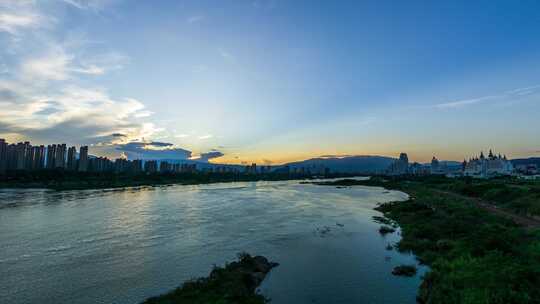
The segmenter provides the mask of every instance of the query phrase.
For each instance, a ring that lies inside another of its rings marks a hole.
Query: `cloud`
[[[214,137],[213,135],[209,134],[205,135],[203,135],[198,137],[198,139],[203,140],[210,139]]]
[[[226,60],[226,61],[233,62],[236,60],[235,56],[233,55],[229,52],[221,48],[219,48],[218,51],[220,56]]]
[[[120,144],[115,146],[116,150],[126,153],[129,159],[153,159],[157,160],[168,159],[185,160],[191,158],[192,152],[188,150],[177,147],[170,143],[156,142],[129,142],[124,144]]]
[[[140,111],[134,115],[134,117],[139,118],[143,118],[148,117],[154,114],[154,113],[150,111],[144,110],[145,111]]]
[[[72,57],[66,54],[63,49],[57,48],[56,50],[52,50],[46,55],[36,58],[31,58],[21,64],[21,71],[22,75],[25,79],[30,81],[35,80],[63,80],[67,79],[69,74],[68,67],[72,61]]]
[[[27,30],[32,30],[41,28],[54,20],[54,18],[45,16],[36,9],[36,4],[34,1],[24,0],[0,0],[0,32],[8,33],[13,36],[17,36]]]
[[[491,100],[495,98],[497,98],[497,96],[487,96],[483,97],[470,99],[460,100],[444,103],[438,104],[434,107],[441,109],[453,108],[457,108],[469,105],[471,105]]]
[[[152,137],[161,132],[161,128],[146,120],[152,114],[141,101],[134,98],[110,95],[106,88],[88,85],[87,77],[98,77],[111,71],[122,68],[129,63],[129,58],[114,51],[108,50],[101,44],[97,47],[87,39],[75,39],[71,36],[65,40],[59,41],[54,38],[60,36],[55,26],[62,21],[43,13],[47,10],[48,3],[29,0],[0,0],[0,39],[3,31],[18,37],[6,39],[7,47],[0,49],[0,55],[12,58],[1,65],[0,82],[0,136],[7,134],[33,141],[46,142],[56,141],[78,144],[114,145]],[[73,1],[68,4],[81,8],[99,9],[112,1]]]
[[[144,105],[137,100],[130,98],[116,99],[109,96],[107,92],[101,89],[83,88],[76,86],[70,86],[55,92],[48,94],[37,92],[30,93],[13,91],[7,88],[3,88],[0,82],[0,102],[6,106],[0,113],[0,120],[6,127],[0,130],[0,134],[8,131],[42,140],[52,137],[44,133],[40,134],[44,137],[37,137],[37,128],[66,135],[65,141],[90,143],[102,140],[111,134],[123,134],[126,139],[137,139],[150,137],[161,130],[151,123],[138,123],[133,121],[137,114],[145,109]],[[60,129],[66,127],[64,123],[69,123],[69,128],[78,133],[67,133]],[[119,136],[113,136],[117,140]]]
[[[106,54],[102,54],[93,58],[86,58],[82,60],[77,60],[76,56],[69,53],[62,45],[58,44],[50,43],[46,53],[38,57],[28,58],[21,63],[20,72],[22,77],[27,81],[54,81],[65,80],[73,78],[78,74],[89,75],[102,75],[109,71],[122,68],[127,61],[127,57],[114,53]]]
[[[353,155],[344,154],[342,155],[321,155],[320,158],[341,158],[352,157]]]
[[[516,100],[524,96],[534,94],[538,92],[540,88],[540,84],[532,86],[514,89],[495,95],[492,95],[475,98],[459,100],[449,102],[441,103],[434,105],[435,108],[440,109],[453,109],[460,108],[472,105],[484,103],[489,102],[497,102],[504,101],[508,103],[512,103]]]
[[[149,149],[156,149],[156,147],[170,147],[175,146],[171,143],[159,142],[151,142],[145,145]]]
[[[186,138],[190,136],[191,135],[185,134],[177,134],[173,137],[180,138]]]
[[[0,32],[6,32],[12,35],[16,35],[23,29],[33,28],[37,28],[42,21],[42,17],[38,15],[34,14],[20,14],[0,13]]]
[[[536,85],[532,86],[521,88],[516,89],[505,92],[510,95],[515,95],[522,96],[529,95],[535,93],[540,89],[540,85]]]
[[[193,159],[195,159],[199,161],[207,162],[211,159],[218,158],[224,156],[224,153],[221,152],[214,149],[213,151],[202,153],[197,157]]]
[[[113,0],[61,0],[65,3],[74,7],[78,9],[85,10],[101,11],[102,10],[107,6],[111,4],[112,4]]]
[[[272,161],[268,159],[262,159],[263,164],[265,165],[269,165],[273,164],[273,161]]]

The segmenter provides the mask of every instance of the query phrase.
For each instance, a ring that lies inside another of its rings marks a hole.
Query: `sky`
[[[396,157],[405,151],[413,161],[428,162],[435,154],[439,159],[460,160],[490,149],[513,158],[540,155],[540,1],[330,1],[240,0],[236,1],[122,0],[0,0],[0,137],[11,141],[28,140],[35,144],[64,143],[71,145],[90,145],[90,153],[115,157],[124,154],[132,158],[188,158],[221,163],[244,163],[277,164],[324,155],[380,155]]]

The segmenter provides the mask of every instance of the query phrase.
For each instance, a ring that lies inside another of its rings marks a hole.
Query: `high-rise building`
[[[66,166],[66,144],[60,144],[58,145],[57,146],[55,156],[54,168],[65,168]]]
[[[17,153],[16,155],[17,150],[17,146],[15,144],[11,144],[7,146],[7,157],[6,166],[7,170],[12,170],[16,169],[17,159]]]
[[[134,173],[138,173],[142,171],[143,167],[142,162],[142,160],[134,160],[132,164],[132,170]]]
[[[4,173],[7,169],[7,150],[8,146],[5,140],[6,139],[0,139],[0,174]]]
[[[171,171],[171,164],[165,161],[161,161],[159,167],[159,172],[162,173],[166,173]]]
[[[399,159],[394,162],[390,166],[387,170],[387,173],[391,175],[400,175],[407,174],[409,169],[409,164],[408,157],[406,153],[400,153]]]
[[[27,160],[29,161],[28,168],[30,170],[35,170],[38,168],[39,156],[39,146],[31,146],[30,150],[29,151],[29,155]]]
[[[24,149],[24,161],[23,170],[31,170],[33,166],[34,158],[34,152],[35,152],[32,146],[29,142],[25,142],[23,143]]]
[[[78,171],[85,172],[88,170],[88,146],[81,146],[80,150],[78,167]]]
[[[21,170],[25,169],[26,162],[25,164],[26,156],[26,148],[25,143],[24,143],[20,142],[22,143],[17,143],[16,148],[15,155],[16,159],[15,168],[17,170]]]
[[[144,166],[145,171],[149,173],[156,173],[158,168],[157,161],[153,160],[148,160],[150,161],[145,161]]]
[[[76,147],[70,147],[67,152],[67,169],[75,172],[77,163],[76,160]]]
[[[54,169],[55,165],[56,146],[55,144],[51,145],[48,145],[47,148],[46,167],[48,169]]]
[[[39,170],[44,168],[45,156],[45,149],[44,145],[40,145],[39,147],[36,147],[36,152],[34,160],[34,169],[35,169]]]

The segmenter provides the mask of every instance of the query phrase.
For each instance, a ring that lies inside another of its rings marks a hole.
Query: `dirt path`
[[[451,192],[439,190],[434,190],[437,192],[443,194],[450,195],[464,199],[472,201],[476,205],[493,214],[511,219],[517,224],[524,227],[528,229],[533,229],[540,228],[540,220],[535,219],[530,217],[519,215],[507,210],[501,209],[489,202],[459,194]]]

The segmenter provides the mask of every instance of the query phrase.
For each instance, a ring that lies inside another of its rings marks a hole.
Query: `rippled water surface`
[[[147,297],[168,291],[187,279],[206,275],[214,265],[232,260],[240,250],[263,255],[281,264],[272,271],[259,289],[275,303],[414,303],[420,277],[409,278],[393,277],[390,272],[394,266],[404,263],[414,263],[414,257],[385,250],[386,244],[398,241],[397,234],[381,237],[377,231],[379,226],[370,218],[379,213],[371,209],[379,202],[406,199],[403,193],[368,187],[338,188],[299,184],[297,180],[284,182],[232,183],[194,186],[146,187],[133,189],[54,192],[43,190],[0,190],[0,299],[0,303],[138,303]]]

